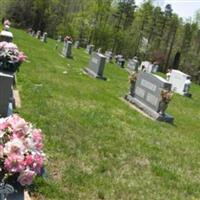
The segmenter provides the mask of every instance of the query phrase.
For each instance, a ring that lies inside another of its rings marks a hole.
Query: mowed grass
[[[22,65],[18,76],[18,88],[20,92],[22,103],[22,108],[17,110],[21,116],[43,130],[45,146],[45,151],[48,156],[48,161],[46,165],[47,175],[46,179],[38,179],[34,189],[37,200],[96,200],[100,199],[113,200],[184,200],[196,200],[200,198],[200,87],[192,84],[193,99],[175,95],[167,111],[176,118],[174,126],[150,120],[134,110],[119,99],[128,92],[128,76],[127,72],[112,64],[106,64],[105,75],[109,81],[96,80],[83,74],[81,70],[88,64],[89,57],[83,49],[73,49],[73,59],[62,58],[55,48],[56,41],[48,39],[47,45],[19,30],[12,30],[14,34],[14,42],[28,55],[28,61]]]

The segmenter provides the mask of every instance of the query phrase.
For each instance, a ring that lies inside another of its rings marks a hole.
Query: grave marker
[[[97,78],[105,80],[107,79],[103,76],[103,74],[105,66],[106,58],[103,54],[97,53],[94,52],[94,54],[93,52],[90,60],[89,65],[88,67],[84,69],[85,72],[94,77]]]
[[[12,96],[12,87],[14,79],[15,78],[11,75],[1,72],[0,73],[0,117],[6,117],[11,114],[10,113],[11,111],[9,110],[13,108],[12,107],[11,104],[12,104],[11,100]]]
[[[64,57],[68,58],[72,58],[72,42],[70,41],[66,41],[64,42],[63,53]]]
[[[86,50],[87,53],[91,55],[94,50],[94,45],[87,45]]]
[[[166,122],[173,123],[174,118],[173,117],[169,115],[164,113],[165,109],[167,108],[168,102],[164,104],[162,97],[162,94],[164,94],[164,92],[169,92],[165,94],[168,94],[171,90],[171,84],[164,79],[158,76],[145,72],[141,72],[137,75],[137,79],[135,84],[133,93],[126,96],[125,99],[134,104],[142,110],[147,114],[153,118],[160,121],[164,121]]]
[[[172,85],[172,90],[177,93],[181,95],[190,97],[193,96],[189,93],[190,85],[191,81],[190,83],[191,76],[184,73],[178,70],[172,70],[169,78],[169,81]]]

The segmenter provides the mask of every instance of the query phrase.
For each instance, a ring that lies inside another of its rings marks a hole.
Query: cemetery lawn
[[[22,108],[15,110],[24,118],[42,129],[44,133],[45,151],[48,156],[46,167],[47,172],[45,179],[38,179],[31,189],[36,200],[95,200],[99,199],[112,200],[143,200],[195,200],[200,199],[200,93],[200,86],[192,85],[192,100],[175,94],[169,106],[168,112],[175,117],[175,126],[150,120],[131,108],[119,98],[128,92],[128,73],[113,64],[106,65],[105,74],[109,81],[96,80],[83,74],[81,70],[88,65],[89,56],[82,50],[73,49],[73,59],[68,59],[61,57],[55,48],[56,41],[48,39],[47,45],[19,30],[11,29],[14,35],[14,42],[28,55],[28,61],[22,65],[17,77],[17,83],[22,102]]]

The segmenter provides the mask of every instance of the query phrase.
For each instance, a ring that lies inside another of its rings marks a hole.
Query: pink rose
[[[8,118],[8,122],[14,130],[14,131],[18,131],[17,130],[25,128],[25,127],[27,124],[25,120],[17,115],[13,115],[13,116]]]
[[[33,132],[32,138],[34,143],[37,150],[41,150],[43,148],[42,137],[41,133],[42,135],[42,133],[40,129],[35,129]]]
[[[31,167],[33,165],[34,161],[33,156],[31,155],[27,155],[25,161],[25,165]]]
[[[23,143],[23,140],[22,140],[18,138],[15,138],[5,144],[4,151],[4,152],[6,155],[15,154],[19,154],[23,155],[25,152],[25,147]]]
[[[36,175],[35,172],[28,169],[24,170],[26,171],[21,172],[18,178],[18,181],[22,186],[31,185],[31,182],[32,184],[34,178],[35,178]]]
[[[19,52],[18,58],[19,62],[24,62],[27,58],[27,57],[23,52]]]
[[[24,169],[24,157],[21,155],[11,154],[11,156],[10,154],[6,160],[5,159],[4,165],[5,169],[9,172],[13,173],[22,172]]]
[[[2,145],[0,145],[0,159],[3,158],[4,154],[4,149]]]
[[[41,174],[41,171],[44,164],[44,157],[41,155],[37,154],[33,156],[34,161],[33,165],[33,169],[37,174]]]

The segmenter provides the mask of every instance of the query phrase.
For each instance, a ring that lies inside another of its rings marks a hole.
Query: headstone
[[[41,30],[37,31],[36,36],[37,39],[40,39],[41,35],[41,31],[39,31]]]
[[[10,106],[12,95],[12,86],[14,78],[13,76],[2,72],[0,72],[0,117],[8,117],[6,116],[10,115]]]
[[[58,36],[57,42],[61,42],[62,40],[62,36]]]
[[[86,50],[87,53],[91,55],[94,50],[94,45],[87,45]]]
[[[72,42],[70,41],[66,41],[65,43],[64,41],[63,53],[64,57],[68,58],[72,58]]]
[[[47,34],[48,36],[47,32],[44,32],[42,37],[41,40],[42,42],[46,43],[47,41]]]
[[[113,56],[112,51],[106,51],[105,54],[106,58],[106,62],[111,63],[112,61],[112,54]]]
[[[141,71],[143,67],[145,68],[146,72],[152,73],[153,69],[153,64],[151,62],[147,61],[143,61],[140,66],[139,69]]]
[[[0,37],[0,43],[1,41],[12,42],[13,38],[13,34],[11,32],[3,30],[2,32],[1,30]]]
[[[137,78],[134,89],[134,95],[129,94],[124,98],[130,102],[134,104],[142,110],[147,114],[153,118],[160,121],[164,121],[166,122],[173,123],[174,118],[173,117],[169,115],[164,113],[160,113],[161,109],[162,100],[161,95],[163,91],[171,91],[171,84],[164,79],[158,76],[145,72],[140,72],[137,76]],[[166,105],[163,106],[167,106],[167,103]]]
[[[131,72],[135,71],[136,73],[138,71],[139,63],[138,59],[135,57],[132,59],[128,60],[127,66],[127,70]]]
[[[91,60],[90,58],[89,66],[83,70],[86,72],[90,75],[96,78],[102,79],[105,80],[107,79],[103,76],[103,74],[105,66],[106,58],[103,54],[97,53],[93,52],[95,53],[92,53]]]
[[[79,47],[80,49],[80,41],[76,41],[74,45],[74,47],[78,49]]]
[[[172,70],[170,76],[169,81],[172,85],[172,90],[177,93],[184,96],[188,96],[191,97],[191,94],[189,93],[190,85],[191,84],[187,84],[190,82],[191,76],[184,73],[178,70]]]

